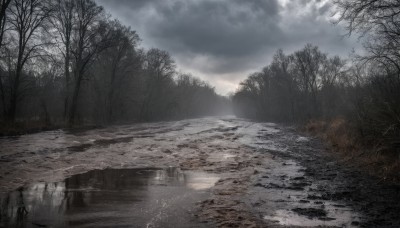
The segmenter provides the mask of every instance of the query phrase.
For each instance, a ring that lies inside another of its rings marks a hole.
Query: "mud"
[[[173,122],[116,126],[78,131],[51,131],[11,138],[0,138],[0,190],[3,201],[9,193],[24,185],[24,194],[29,193],[30,186],[60,183],[93,170],[119,170],[146,169],[165,170],[169,167],[175,167],[183,173],[202,173],[206,177],[219,177],[214,186],[199,186],[190,188],[187,183],[178,185],[186,192],[203,192],[206,196],[183,201],[181,206],[175,204],[164,211],[166,215],[180,208],[185,208],[179,217],[188,222],[181,225],[216,227],[288,227],[297,226],[310,227],[315,226],[338,227],[399,227],[400,190],[398,186],[385,184],[340,162],[332,154],[320,141],[297,133],[293,128],[269,123],[257,123],[231,117],[195,119]],[[121,218],[127,227],[143,227],[141,223]],[[108,225],[117,226],[119,219],[105,219]],[[164,191],[171,183],[159,186],[150,185]],[[159,225],[154,227],[180,227],[175,224]],[[83,211],[74,211],[76,216],[83,216]],[[86,209],[92,213],[94,208],[89,205]],[[55,216],[50,216],[52,220],[61,221]],[[84,180],[83,187],[91,181]],[[27,219],[31,226],[35,221]],[[64,187],[60,194],[67,192]],[[133,191],[128,186],[126,191]],[[4,218],[0,223],[4,226]],[[146,189],[146,195],[151,193]],[[45,223],[37,221],[39,225]]]
[[[272,141],[281,145],[283,149],[273,150],[268,149],[268,144],[261,143],[256,146],[275,157],[272,169],[268,169],[258,180],[250,192],[253,196],[249,203],[254,206],[254,210],[263,215],[269,226],[313,226],[336,227],[400,227],[400,217],[398,213],[400,209],[400,186],[384,183],[377,179],[351,167],[348,163],[338,161],[340,158],[322,144],[319,140],[302,136],[290,128],[283,128],[283,132],[261,136],[267,142]],[[260,201],[269,204],[259,204]]]

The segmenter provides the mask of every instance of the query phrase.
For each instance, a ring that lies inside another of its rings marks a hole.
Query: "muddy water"
[[[206,199],[211,194],[207,190],[212,187],[220,178],[214,175],[201,172],[183,172],[175,167],[166,169],[115,169],[95,170],[70,177],[61,182],[53,183],[38,183],[11,193],[2,198],[1,224],[6,227],[120,227],[205,227],[194,220],[194,206],[196,202]]]
[[[319,140],[300,134],[290,127],[269,123],[258,123],[232,117],[212,117],[179,121],[117,126],[81,131],[52,131],[10,138],[0,138],[0,194],[3,193],[0,216],[0,226],[43,227],[57,226],[154,227],[214,227],[316,227],[320,226],[343,227],[400,227],[400,186],[383,183],[340,162]],[[29,212],[25,215],[22,205]],[[22,186],[21,191],[14,191]]]

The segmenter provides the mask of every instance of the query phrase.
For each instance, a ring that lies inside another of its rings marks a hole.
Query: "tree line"
[[[252,74],[240,84],[239,88],[233,96],[234,109],[236,114],[243,117],[272,121],[299,123],[304,123],[313,119],[323,119],[327,120],[337,117],[344,117],[356,131],[358,135],[365,142],[372,142],[384,145],[399,145],[400,141],[400,19],[400,3],[396,1],[385,0],[381,1],[365,0],[334,0],[337,13],[337,23],[345,24],[350,36],[354,33],[359,34],[366,51],[365,55],[354,55],[349,59],[345,59],[322,52],[318,47],[308,44],[302,49],[290,54],[285,54],[281,49],[276,52],[271,63],[260,71]]]
[[[23,121],[42,121],[48,124],[61,123],[71,125],[90,123],[99,123],[104,124],[122,121],[148,121],[183,118],[221,113],[229,104],[228,99],[217,95],[210,85],[190,75],[178,73],[173,59],[168,52],[155,48],[146,51],[140,47],[140,37],[135,31],[114,19],[101,7],[92,0],[0,0],[0,119],[6,123],[13,123]]]

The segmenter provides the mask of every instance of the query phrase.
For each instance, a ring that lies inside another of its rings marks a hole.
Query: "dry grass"
[[[355,167],[363,170],[374,176],[378,176],[383,181],[396,182],[400,182],[400,161],[398,152],[389,146],[375,144],[371,142],[363,142],[360,138],[355,130],[355,127],[350,124],[343,118],[337,118],[329,121],[315,120],[310,121],[304,128],[305,131],[322,139],[329,144],[339,159]]]
[[[314,120],[309,122],[306,126],[306,131],[314,135],[316,135],[328,142],[333,147],[337,150],[343,152],[351,152],[359,147],[359,144],[356,139],[355,135],[352,130],[351,126],[349,126],[343,118],[337,118],[333,120],[328,122],[319,120]]]

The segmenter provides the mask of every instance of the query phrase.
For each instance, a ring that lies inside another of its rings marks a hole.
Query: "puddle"
[[[203,227],[204,225],[197,223],[192,215],[195,203],[206,199],[209,195],[209,190],[219,179],[216,175],[199,172],[183,172],[175,167],[166,169],[118,169],[95,170],[82,174],[76,175],[56,183],[41,183],[20,189],[1,198],[0,217],[0,227],[135,227]]]

